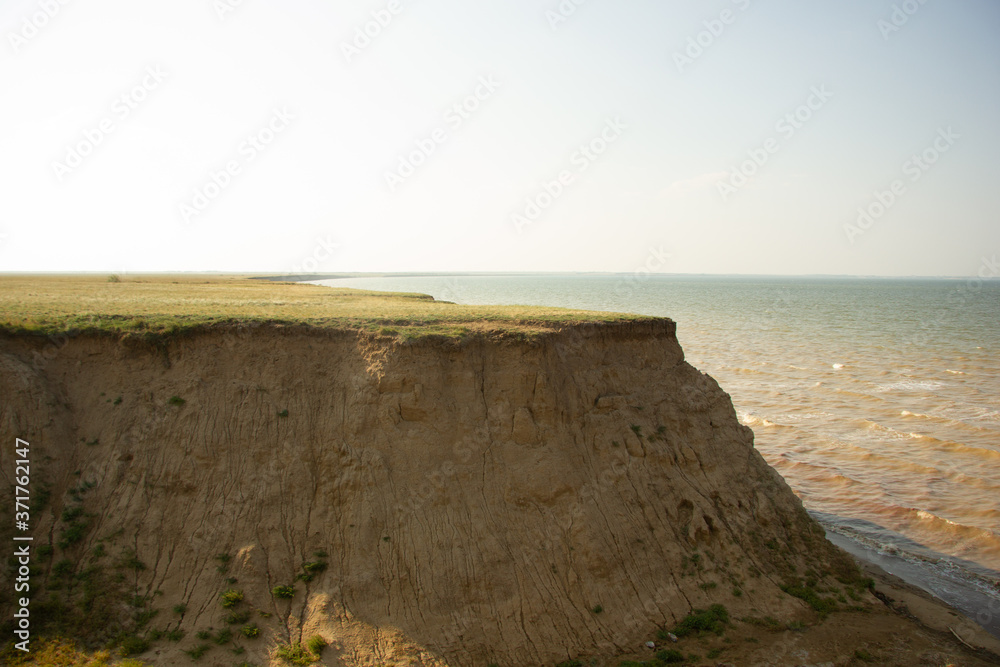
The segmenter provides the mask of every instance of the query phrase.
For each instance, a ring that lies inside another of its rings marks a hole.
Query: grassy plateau
[[[459,337],[474,332],[492,332],[528,336],[570,325],[594,322],[620,322],[642,319],[632,315],[527,306],[468,306],[436,301],[429,295],[370,291],[255,279],[248,275],[140,275],[121,277],[102,275],[0,275],[0,333],[51,335],[69,332],[126,335],[169,335],[213,326],[261,323],[314,326],[334,329],[362,331],[407,339],[433,335]]]

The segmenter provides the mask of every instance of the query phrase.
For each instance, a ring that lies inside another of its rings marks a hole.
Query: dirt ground
[[[865,665],[946,667],[975,667],[1000,664],[1000,641],[939,600],[868,563],[859,563],[869,576],[875,580],[874,592],[865,602],[866,611],[835,612],[825,618],[815,615],[801,618],[802,627],[756,625],[736,620],[722,637],[683,638],[675,642],[658,642],[655,651],[674,649],[690,659],[685,665],[746,667],[753,666],[851,667]],[[616,660],[653,660],[654,649]]]

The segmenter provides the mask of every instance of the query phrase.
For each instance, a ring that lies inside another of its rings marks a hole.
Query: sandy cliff
[[[796,577],[812,576],[834,589],[853,571],[849,559],[830,545],[790,490],[753,447],[751,431],[739,423],[728,395],[711,379],[685,362],[670,320],[645,320],[631,323],[569,327],[527,341],[480,333],[458,342],[430,338],[407,342],[350,332],[270,327],[206,331],[158,346],[89,336],[47,342],[23,337],[0,340],[0,470],[9,496],[15,436],[32,443],[32,490],[51,496],[32,516],[36,553],[36,618],[57,613],[81,633],[101,633],[96,624],[155,639],[141,658],[159,664],[185,664],[197,631],[224,628],[234,610],[250,617],[232,628],[243,658],[263,665],[277,645],[319,634],[329,641],[323,664],[547,665],[578,656],[608,656],[633,650],[695,609],[722,602],[733,614],[790,617],[806,606],[778,587]],[[224,609],[219,595],[229,589],[242,591],[244,600]],[[232,664],[233,657],[208,653],[198,664]],[[240,637],[240,628],[255,623],[262,633],[257,639]],[[295,587],[290,600],[274,595],[277,586]],[[178,628],[186,634],[179,642],[160,635]],[[107,619],[92,620],[106,606]]]

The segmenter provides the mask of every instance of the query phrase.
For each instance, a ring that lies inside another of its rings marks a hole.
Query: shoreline
[[[944,573],[933,569],[930,562],[923,563],[919,561],[881,552],[848,537],[832,531],[827,528],[827,539],[837,546],[850,554],[859,562],[898,580],[956,611],[1000,642],[1000,601],[975,587],[971,582],[959,577],[946,577]]]
[[[874,593],[887,607],[928,629],[946,635],[950,634],[967,647],[987,652],[991,655],[979,657],[994,659],[1000,665],[1000,639],[994,636],[980,624],[946,602],[919,587],[884,569],[877,563],[855,556],[857,562],[863,571],[875,580]],[[996,613],[987,611],[994,623],[999,620]]]

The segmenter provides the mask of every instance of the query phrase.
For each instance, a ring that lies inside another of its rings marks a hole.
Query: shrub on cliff
[[[692,634],[698,636],[710,632],[721,636],[729,622],[728,612],[722,604],[714,604],[707,610],[696,609],[688,615],[674,628],[673,633],[679,637],[684,637]]]
[[[231,608],[240,603],[243,599],[243,592],[234,589],[230,589],[221,594],[221,605],[225,608]]]
[[[294,587],[290,586],[277,586],[272,589],[272,593],[275,598],[284,599],[290,599],[294,596],[295,592]]]

